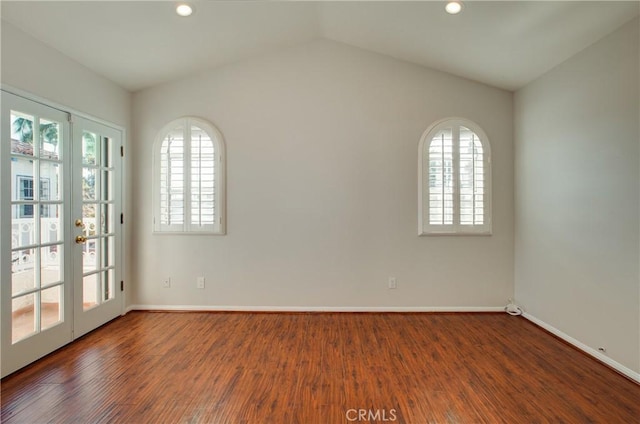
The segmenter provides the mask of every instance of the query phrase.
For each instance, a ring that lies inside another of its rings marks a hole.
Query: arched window
[[[186,117],[171,122],[160,131],[154,147],[154,231],[161,232],[204,233],[225,234],[225,197],[224,166],[225,162],[224,145],[221,133],[212,125],[201,119],[190,117]]]
[[[474,123],[463,119],[451,118],[434,123],[423,135],[419,147],[419,234],[491,234],[491,165],[489,141],[483,131]]]

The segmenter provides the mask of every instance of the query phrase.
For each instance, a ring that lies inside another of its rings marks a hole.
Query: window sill
[[[173,235],[184,235],[189,236],[193,235],[198,236],[222,236],[226,235],[226,232],[204,232],[200,231],[196,232],[196,231],[191,232],[179,231],[153,231],[151,234],[160,236]]]
[[[417,235],[423,237],[429,237],[433,236],[437,237],[444,236],[492,236],[492,231],[485,231],[481,232],[422,232]]]

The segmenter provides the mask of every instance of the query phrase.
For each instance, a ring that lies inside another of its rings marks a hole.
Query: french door
[[[120,215],[121,131],[9,93],[2,91],[2,105],[0,155],[0,260],[1,375],[6,375],[34,361],[121,314],[123,301],[120,285],[121,241]]]
[[[72,190],[74,194],[72,205],[73,227],[73,241],[76,246],[73,271],[74,291],[74,336],[79,337],[121,314],[122,310],[120,251],[121,230],[120,165],[121,132],[93,121],[73,116],[73,173]]]

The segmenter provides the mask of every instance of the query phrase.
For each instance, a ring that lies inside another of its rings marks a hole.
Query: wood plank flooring
[[[1,381],[1,422],[6,423],[216,423],[330,424],[357,422],[442,423],[640,423],[640,387],[521,318],[504,314],[286,313],[164,313],[132,312]]]

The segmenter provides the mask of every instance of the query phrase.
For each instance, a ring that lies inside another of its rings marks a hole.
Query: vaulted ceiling
[[[3,1],[1,5],[2,19],[130,91],[135,91],[257,55],[323,38],[340,42],[509,90],[518,89],[638,15],[640,8],[639,1],[536,1],[466,1],[463,13],[454,17],[444,13],[444,1],[311,1],[289,2],[267,1],[192,1],[195,12],[189,19],[175,15],[175,1]]]

